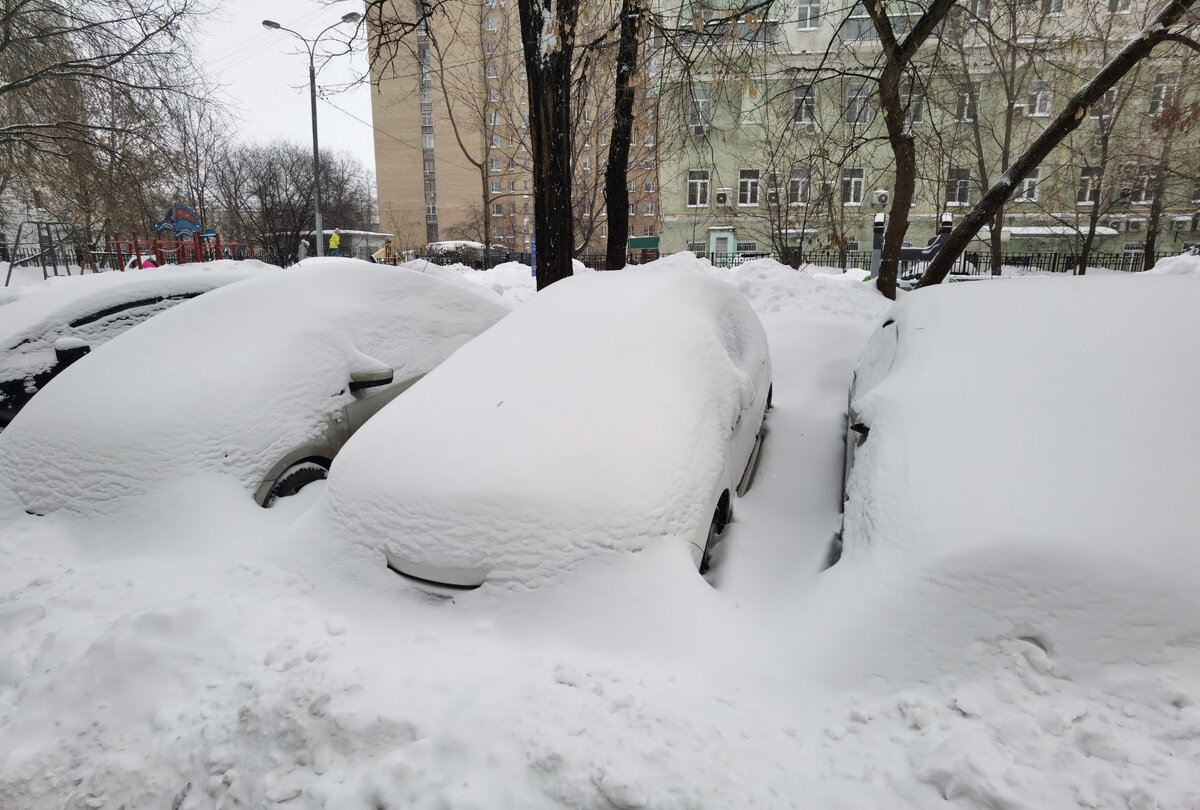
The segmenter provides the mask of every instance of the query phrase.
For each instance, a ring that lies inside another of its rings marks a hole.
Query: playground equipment
[[[19,224],[13,244],[9,250],[9,264],[5,279],[5,287],[10,284],[14,268],[39,263],[42,269],[44,281],[51,275],[59,276],[60,265],[64,275],[70,275],[70,266],[73,258],[78,265],[79,261],[75,250],[69,248],[64,236],[71,226],[66,222],[25,220]],[[25,249],[26,255],[22,257],[22,239],[30,235],[27,226],[34,226],[37,233],[35,247]]]
[[[84,257],[84,269],[99,272],[101,267],[124,270],[133,267],[141,267],[145,261],[152,260],[157,267],[166,264],[182,264],[213,261],[220,259],[254,259],[254,246],[249,243],[223,243],[218,233],[210,231],[206,235],[196,231],[190,238],[166,239],[155,237],[147,241],[141,240],[135,231],[128,239],[122,239],[120,233],[114,233],[106,251],[89,251]]]

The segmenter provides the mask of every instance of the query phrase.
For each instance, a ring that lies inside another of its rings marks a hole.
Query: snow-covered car
[[[894,653],[936,660],[940,648],[953,658],[990,639],[1023,640],[1060,663],[1137,660],[1142,651],[1195,646],[1200,632],[1196,541],[1200,523],[1194,488],[1200,480],[1200,430],[1188,416],[1200,401],[1200,284],[1184,277],[1091,277],[1014,279],[988,284],[940,285],[908,294],[891,309],[860,355],[849,399],[843,530],[827,573],[848,591],[846,611],[878,610],[862,624],[888,623],[878,639],[862,639]],[[912,621],[905,631],[895,627],[906,615]]]
[[[264,506],[325,475],[340,447],[368,418],[466,342],[504,317],[511,307],[496,295],[407,270],[336,258],[310,260],[301,268],[231,285],[176,308],[119,337],[60,376],[0,434],[0,483],[8,483],[30,511],[42,512],[66,506],[86,511],[121,496],[212,471],[234,477]]]
[[[463,348],[362,431],[345,448],[324,495],[331,531],[383,553],[390,567],[415,579],[470,588],[486,581],[528,583],[552,576],[603,549],[635,551],[666,537],[681,542],[701,571],[731,513],[731,498],[750,484],[762,435],[760,429],[772,395],[772,371],[766,335],[754,311],[734,285],[691,271],[634,269],[576,275],[541,291],[496,327]]]
[[[21,408],[56,375],[85,354],[128,329],[180,303],[227,284],[266,273],[268,266],[257,262],[240,263],[218,262],[207,265],[58,277],[43,282],[6,289],[0,299],[0,427],[7,425]]]

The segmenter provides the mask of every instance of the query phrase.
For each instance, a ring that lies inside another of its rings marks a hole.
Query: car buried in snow
[[[561,575],[564,570],[604,550],[634,552],[660,540],[679,543],[696,567],[706,571],[717,538],[732,516],[732,499],[750,486],[763,436],[762,423],[772,398],[772,371],[766,335],[750,305],[733,285],[693,271],[630,269],[614,272],[579,274],[544,288],[502,323],[460,350],[347,444],[323,496],[333,533],[382,554],[390,568],[408,577],[441,585],[475,587],[485,583],[529,583]]]
[[[171,310],[116,339],[59,377],[0,436],[0,478],[16,492],[29,511],[40,513],[63,507],[91,510],[125,496],[209,472],[234,477],[264,507],[324,476],[344,443],[369,418],[462,345],[504,317],[511,307],[491,291],[448,282],[405,268],[387,268],[352,259],[316,259],[299,268],[228,287]]]
[[[43,282],[8,288],[0,292],[0,429],[7,425],[35,394],[72,363],[119,334],[180,303],[230,283],[257,276],[274,269],[257,262],[238,263],[222,262],[142,271],[104,273],[52,278]]]
[[[827,590],[845,595],[830,611],[863,613],[880,641],[879,657],[909,657],[937,665],[999,640],[1023,641],[1053,655],[1058,665],[1128,661],[1174,649],[1195,651],[1200,634],[1196,548],[1198,520],[1194,489],[1200,477],[1200,432],[1187,416],[1200,400],[1200,286],[1192,278],[1137,275],[1013,279],[987,284],[938,285],[905,295],[888,313],[860,355],[849,394],[842,531],[830,550]]]

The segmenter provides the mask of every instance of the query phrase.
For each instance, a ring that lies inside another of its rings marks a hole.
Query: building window
[[[502,193],[502,181],[498,180],[492,180],[490,184],[491,192],[497,194]]]
[[[643,169],[653,169],[655,166],[655,158],[651,156],[647,157],[643,160]]]
[[[692,252],[699,257],[705,256],[707,251],[707,246],[705,242],[688,242],[688,250]]]
[[[804,86],[793,89],[793,124],[810,124],[815,122],[816,89],[812,86]]]
[[[437,213],[436,202],[431,200],[426,202],[426,210],[427,218],[436,218]]]
[[[653,193],[656,189],[656,184],[654,179],[648,179],[644,181],[643,188],[645,193]]]
[[[1095,119],[1110,118],[1114,113],[1119,96],[1119,87],[1114,87],[1107,91],[1100,101],[1093,105],[1089,111],[1089,117]]]
[[[956,120],[960,122],[975,122],[977,115],[979,83],[971,83],[960,88],[958,92],[956,115]]]
[[[487,78],[491,79],[495,79],[499,77],[499,73],[498,66],[493,64],[489,64],[486,69],[486,74]]]
[[[688,170],[687,207],[696,207],[707,206],[709,201],[709,170]]]
[[[758,251],[757,242],[753,241],[742,241],[740,240],[736,242],[736,249],[739,254],[750,253],[755,253]]]
[[[491,137],[491,148],[499,148],[501,145],[501,137],[497,134],[493,134]]]
[[[946,196],[948,206],[959,206],[969,204],[970,192],[970,168],[951,168],[948,174]]]
[[[1051,97],[1051,91],[1049,86],[1046,82],[1039,80],[1032,80],[1029,85],[1027,115],[1038,117],[1043,117],[1050,115]]]
[[[608,137],[607,133],[599,133],[599,146],[606,146],[608,142]]]
[[[489,161],[489,167],[490,171],[495,172],[501,171],[502,161],[500,158],[490,158]]]
[[[1147,204],[1154,202],[1156,174],[1155,168],[1148,166],[1141,166],[1130,164],[1121,168],[1122,186],[1121,191],[1123,195],[1128,191],[1127,199],[1132,203]]]
[[[636,204],[631,203],[628,207],[628,215],[632,217],[636,215]]]
[[[655,236],[655,227],[652,225],[648,225],[644,227],[643,234],[645,236]]]
[[[789,205],[805,205],[809,203],[811,187],[810,175],[807,168],[793,168],[789,179],[788,200]]]
[[[655,134],[651,132],[652,133],[646,133],[643,138],[643,146],[647,148],[654,148],[656,144],[656,138]]]
[[[925,96],[923,91],[917,90],[902,97],[905,113],[905,129],[911,132],[912,124],[924,123],[924,116]]]
[[[485,30],[491,32],[498,31],[499,27],[498,21],[495,16],[487,16],[485,23]]]
[[[591,164],[590,157],[586,156],[581,158],[581,167],[582,171],[586,172],[590,172],[591,168]]]
[[[422,133],[422,147],[426,150],[432,150],[434,147],[434,137],[432,133]]]
[[[608,236],[608,228],[607,224],[601,224],[599,230],[599,236],[603,238]]]
[[[485,43],[485,52],[490,55],[493,55],[497,53],[499,46],[499,42],[494,40],[490,40]]]
[[[843,169],[842,176],[842,197],[844,205],[862,205],[864,186],[864,170],[860,168]]]
[[[423,161],[424,167],[424,175],[433,175],[435,171],[435,161],[431,159],[426,159]]]
[[[435,195],[436,191],[436,184],[434,180],[430,179],[424,181],[424,187],[425,195],[428,197]]]
[[[842,38],[846,40],[875,40],[879,38],[873,23],[860,0],[854,6],[842,27]]]
[[[499,126],[501,123],[501,117],[498,111],[493,110],[488,113],[487,121],[490,126]]]
[[[1038,198],[1038,187],[1041,169],[1040,167],[1032,170],[1030,174],[1022,180],[1014,198],[1017,202],[1035,202]]]
[[[656,212],[656,208],[655,203],[651,202],[647,202],[643,204],[643,216],[654,216]]]
[[[488,93],[488,101],[493,103],[501,101],[500,90],[497,88],[489,88]]]
[[[847,85],[846,94],[846,122],[852,124],[865,124],[867,120],[867,100],[869,93],[869,85],[856,83]]]
[[[503,203],[493,203],[491,208],[493,216],[503,216]]]
[[[739,196],[738,201],[739,205],[757,205],[759,193],[759,180],[760,174],[759,170],[741,169],[739,176]]]
[[[702,133],[706,131],[711,122],[711,88],[704,84],[699,84],[693,87],[689,113],[689,123],[695,133]]]
[[[1064,0],[1042,0],[1041,6],[1043,15],[1058,15],[1063,13],[1064,7]]]
[[[1084,167],[1081,171],[1079,185],[1077,189],[1077,204],[1094,204],[1097,200],[1102,180],[1102,174],[1099,168],[1091,167]]]
[[[1112,13],[1127,14],[1132,12],[1132,0],[1109,0],[1109,8]]]
[[[1173,104],[1175,95],[1178,76],[1175,72],[1157,74],[1152,93],[1149,110],[1149,115],[1158,115]]]
[[[989,20],[990,16],[988,0],[970,0],[967,4],[968,11],[975,19],[985,21]]]
[[[800,0],[798,15],[798,26],[799,30],[814,30],[818,27],[820,11],[820,4],[815,0]]]
[[[433,127],[433,114],[431,109],[421,109],[421,125],[424,127]]]

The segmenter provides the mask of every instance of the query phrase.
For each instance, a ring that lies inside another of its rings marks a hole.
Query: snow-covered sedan
[[[749,485],[761,437],[760,427],[772,397],[769,349],[763,327],[743,295],[731,284],[691,271],[646,269],[576,275],[541,291],[500,324],[459,351],[357,435],[346,447],[326,489],[324,507],[330,531],[382,553],[392,569],[416,579],[468,588],[485,582],[528,583],[558,576],[565,569],[603,549],[637,551],[658,540],[677,541],[702,571],[731,511],[731,499]]]
[[[30,511],[43,512],[65,506],[87,511],[117,498],[210,472],[234,477],[263,506],[323,477],[342,445],[368,418],[468,341],[507,315],[510,306],[491,291],[453,283],[401,268],[386,268],[351,259],[315,259],[300,268],[229,286],[173,309],[118,337],[58,377],[0,436],[0,482],[9,484]]]
[[[53,278],[43,282],[4,289],[0,295],[0,427],[7,425],[17,413],[46,384],[69,365],[122,332],[179,303],[230,283],[263,274],[269,266],[260,262],[219,262],[209,264]]]
[[[1173,650],[1200,654],[1200,581],[1196,567],[1200,518],[1195,491],[1200,478],[1200,430],[1190,416],[1200,401],[1200,282],[1174,276],[1089,276],[1080,278],[1037,278],[939,286],[912,292],[895,305],[868,341],[857,366],[850,398],[843,534],[823,587],[842,596],[841,606],[827,605],[828,613],[862,613],[858,641],[885,657],[935,662],[956,659],[1008,639],[1065,668],[1069,662],[1137,661]]]

